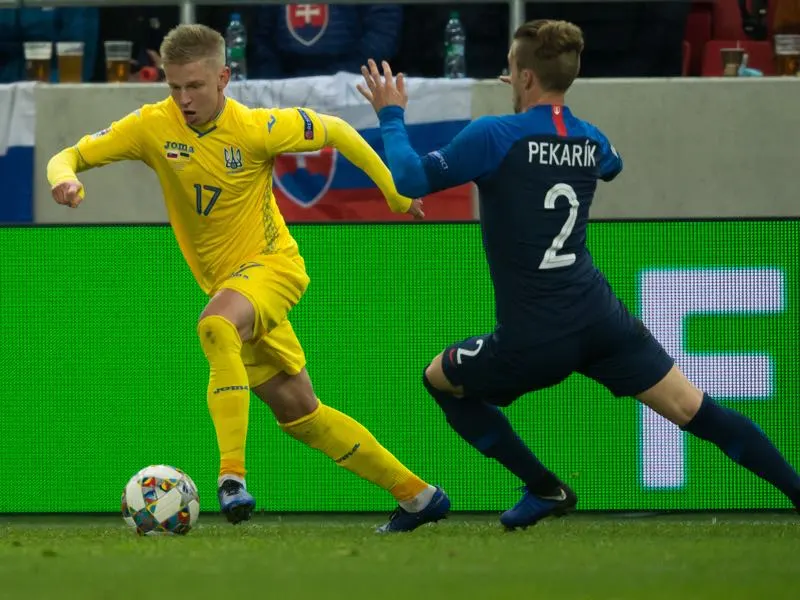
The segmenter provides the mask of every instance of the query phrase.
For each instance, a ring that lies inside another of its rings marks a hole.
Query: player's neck
[[[197,124],[193,126],[196,129],[203,129],[208,127],[213,124],[218,120],[222,113],[225,107],[226,103],[226,98],[223,94],[218,102],[217,108],[214,114],[210,120],[201,124]]]
[[[525,105],[524,111],[538,106],[552,105],[563,106],[565,103],[565,94],[561,93],[545,93],[537,98],[529,100]]]
[[[215,121],[219,118],[226,106],[227,98],[221,93],[218,103],[217,110],[211,121]]]

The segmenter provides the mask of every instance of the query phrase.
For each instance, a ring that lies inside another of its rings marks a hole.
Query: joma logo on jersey
[[[189,154],[193,154],[196,150],[192,146],[182,143],[167,141],[164,146],[164,150],[169,152],[173,152]]]
[[[232,146],[229,148],[225,148],[224,151],[225,166],[230,171],[236,171],[243,168],[243,162],[241,150]]]

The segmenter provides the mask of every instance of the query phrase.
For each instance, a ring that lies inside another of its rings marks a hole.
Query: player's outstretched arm
[[[319,114],[311,110],[302,108],[272,110],[262,109],[253,109],[258,114],[257,121],[264,121],[265,143],[268,154],[273,157],[283,153],[315,151],[327,146],[333,146],[355,165],[364,171],[380,189],[393,212],[406,212],[417,218],[424,217],[421,201],[402,196],[398,193],[388,169],[377,154],[353,127],[337,117]]]
[[[114,123],[108,128],[94,134],[85,136],[74,146],[64,149],[50,159],[47,166],[47,175],[54,199],[57,203],[75,208],[79,205],[84,196],[84,187],[77,177],[77,173],[96,167],[123,160],[141,159],[140,127],[141,119],[140,111],[136,111],[123,119]]]
[[[491,133],[493,118],[484,118],[474,121],[458,134],[448,146],[420,157],[412,147],[404,123],[405,107],[408,101],[403,74],[399,74],[395,81],[388,63],[383,61],[384,78],[379,75],[375,61],[370,60],[368,66],[362,67],[365,85],[358,85],[359,91],[372,105],[378,115],[388,164],[397,189],[403,194],[409,196],[420,196],[466,183],[474,180],[485,174],[495,166],[496,157],[492,156]]]
[[[367,174],[382,192],[393,212],[407,212],[420,219],[424,215],[421,211],[421,203],[399,193],[389,170],[375,151],[353,127],[340,118],[329,115],[320,114],[319,117],[327,130],[327,144],[334,147],[344,155],[348,160]]]
[[[387,161],[396,185],[401,194],[418,196],[458,186],[477,179],[491,170],[497,162],[489,150],[488,137],[491,118],[482,118],[471,123],[464,129],[445,147],[420,157],[412,147],[404,123],[404,110],[397,106],[387,106],[378,113]]]

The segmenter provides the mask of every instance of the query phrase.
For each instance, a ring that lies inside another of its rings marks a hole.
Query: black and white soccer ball
[[[128,482],[122,494],[121,505],[122,514],[125,521],[139,535],[183,535],[189,532],[196,524],[199,514],[199,497],[197,487],[188,475],[175,467],[164,465],[151,465],[137,472]]]

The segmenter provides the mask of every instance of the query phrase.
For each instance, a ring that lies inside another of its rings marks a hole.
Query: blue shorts
[[[574,373],[580,373],[600,383],[618,397],[634,396],[648,389],[660,381],[672,368],[674,361],[639,319],[631,315],[623,305],[620,309],[580,331],[538,345],[506,342],[495,333],[473,337],[448,347],[443,354],[442,366],[445,376],[454,386],[463,386],[465,396],[481,399],[500,406],[507,406],[522,395],[556,385]]]

